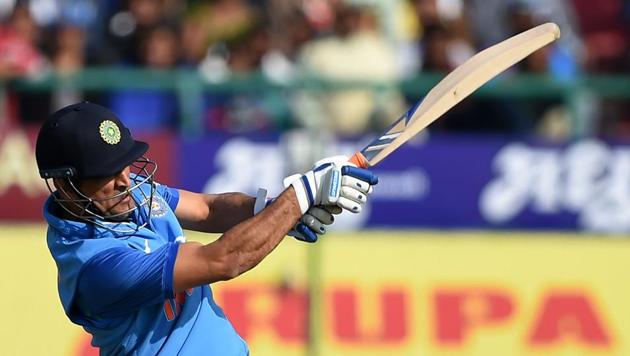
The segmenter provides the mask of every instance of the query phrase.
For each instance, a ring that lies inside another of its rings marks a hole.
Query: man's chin
[[[119,205],[115,207],[112,212],[112,210],[105,216],[108,220],[118,222],[122,222],[129,221],[135,209],[136,205],[132,201],[127,207],[123,209],[123,207]],[[115,211],[119,209],[121,211]]]
[[[131,219],[135,206],[136,205],[131,205],[124,209],[119,209],[122,211],[111,211],[105,216],[107,220],[108,220],[116,222],[123,222],[128,221]]]
[[[132,214],[132,211],[127,211],[129,212],[115,214],[108,216],[106,216],[106,219],[111,221],[118,222],[124,222],[129,221]]]

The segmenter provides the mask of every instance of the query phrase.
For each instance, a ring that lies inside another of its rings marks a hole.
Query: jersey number
[[[177,318],[180,314],[187,297],[192,295],[193,290],[192,288],[183,292],[177,293],[174,298],[169,299],[165,300],[163,307],[164,312],[165,316],[168,321],[172,321]]]

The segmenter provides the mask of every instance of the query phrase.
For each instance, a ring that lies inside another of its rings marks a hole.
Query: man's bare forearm
[[[214,196],[214,200],[210,206],[210,215],[208,222],[209,232],[225,232],[245,220],[253,216],[255,198],[241,193],[226,193],[224,194],[219,194]]]
[[[186,243],[181,246],[176,260],[174,285],[175,293],[201,284],[231,279],[253,268],[277,247],[287,233],[296,223],[302,215],[292,187],[290,187],[278,197],[274,203],[258,214],[245,220],[226,231],[218,240],[206,245],[202,245],[198,243]]]
[[[225,193],[223,194],[204,195],[200,198],[203,199],[203,204],[196,209],[202,212],[195,218],[188,221],[182,221],[182,226],[186,229],[202,232],[215,233],[223,233],[236,225],[253,216],[255,198],[241,193]]]
[[[233,276],[239,275],[255,266],[276,247],[293,227],[301,216],[300,209],[294,196],[292,188],[283,193],[272,205],[254,217],[239,224],[226,232],[218,241],[226,248],[228,255],[235,257]]]

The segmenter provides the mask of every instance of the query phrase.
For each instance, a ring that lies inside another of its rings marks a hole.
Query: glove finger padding
[[[312,243],[317,241],[320,235],[326,234],[326,225],[330,225],[334,222],[334,218],[333,214],[339,214],[343,210],[337,206],[320,206],[318,207],[311,207],[304,216],[301,217],[299,223],[289,232],[289,236],[292,236],[301,241]]]
[[[343,209],[337,205],[330,205],[328,206],[324,206],[324,209],[330,213],[334,215],[337,215],[342,213]]]
[[[353,176],[344,175],[342,178],[342,186],[347,187],[351,187],[361,192],[366,194],[370,194],[373,190],[372,186],[368,183],[359,179],[352,177]]]
[[[310,243],[315,243],[318,239],[318,235],[310,228],[305,224],[300,222],[290,231],[289,231],[288,235],[293,237],[298,240]]]
[[[334,222],[334,218],[333,214],[329,211],[321,207],[311,207],[308,212],[304,215],[303,220],[309,227],[314,227],[304,221],[304,217],[309,216],[317,220],[323,224],[328,225],[332,224]]]
[[[367,194],[363,193],[358,190],[348,186],[342,186],[341,191],[341,197],[343,197],[353,201],[360,204],[360,205],[364,205],[367,201]]]
[[[353,213],[360,213],[362,210],[362,205],[363,205],[342,196],[338,198],[337,204],[340,206],[344,209],[349,211]]]
[[[326,233],[326,229],[324,223],[318,219],[308,213],[301,218],[301,221],[305,224],[316,233],[318,234],[322,234]]]
[[[379,179],[371,171],[350,165],[344,165],[341,169],[342,176],[340,197],[338,198],[337,205],[354,213],[358,213],[362,211],[364,206],[367,202],[367,197],[372,191],[372,185],[377,184]]]
[[[341,173],[345,176],[350,176],[356,178],[369,184],[370,185],[376,185],[378,182],[378,177],[374,173],[369,170],[360,168],[349,164],[342,166],[342,171]]]

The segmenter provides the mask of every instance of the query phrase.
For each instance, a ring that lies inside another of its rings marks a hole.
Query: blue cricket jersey
[[[247,345],[237,333],[213,298],[209,285],[198,286],[183,293],[173,294],[173,271],[179,243],[185,241],[182,229],[173,212],[179,200],[178,191],[156,183],[156,191],[151,208],[151,218],[148,225],[131,234],[117,233],[96,225],[58,218],[60,208],[50,196],[44,207],[44,214],[49,226],[47,234],[47,243],[58,269],[58,291],[65,312],[72,322],[81,326],[93,336],[92,345],[98,347],[103,355],[248,355]],[[131,222],[119,223],[104,223],[132,229],[146,221],[147,208],[135,210]],[[133,194],[136,201],[141,201],[141,193],[136,190]],[[145,183],[141,188],[148,193],[150,185]]]

